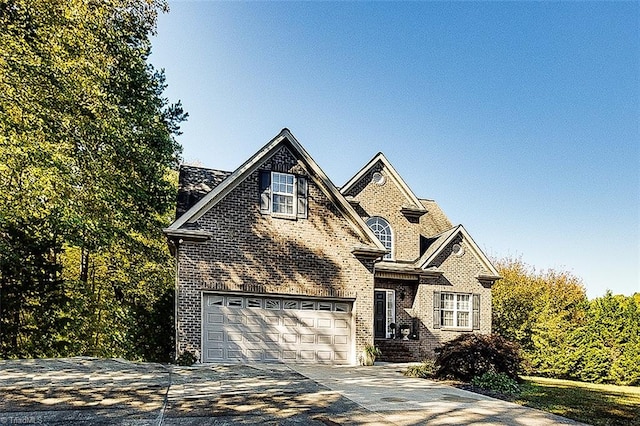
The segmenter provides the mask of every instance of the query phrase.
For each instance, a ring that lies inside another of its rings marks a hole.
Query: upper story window
[[[273,172],[272,175],[272,190],[271,192],[272,212],[287,215],[294,215],[294,176],[290,174],[278,173]]]
[[[293,218],[307,218],[307,178],[287,173],[263,171],[260,174],[260,213]]]
[[[380,240],[388,252],[384,257],[384,259],[392,259],[393,242],[392,231],[390,226],[388,222],[384,219],[380,217],[370,217],[366,223],[373,232],[376,237]]]

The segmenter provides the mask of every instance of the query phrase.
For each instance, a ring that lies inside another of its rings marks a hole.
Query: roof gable
[[[500,277],[499,273],[488,258],[477,245],[463,225],[458,225],[434,237],[434,239],[420,259],[416,262],[417,266],[425,270],[431,266],[431,264],[442,251],[460,234],[467,241],[472,253],[480,262],[488,273],[488,275],[478,277],[490,280],[496,280]]]
[[[388,173],[391,179],[406,199],[408,203],[407,208],[419,212],[426,212],[426,210],[421,202],[409,187],[382,152],[379,152],[354,176],[339,190],[344,196],[352,189],[379,163],[381,163]]]
[[[197,221],[210,209],[226,196],[265,161],[283,147],[287,148],[295,157],[301,160],[308,172],[310,177],[345,217],[351,226],[363,241],[365,245],[356,251],[360,254],[374,255],[386,252],[384,247],[323,171],[286,127],[275,137],[237,169],[229,175],[199,201],[173,222],[164,232],[170,234]]]

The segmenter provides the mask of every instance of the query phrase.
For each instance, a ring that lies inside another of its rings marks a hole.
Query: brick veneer
[[[445,342],[467,331],[434,328],[433,307],[433,295],[435,291],[480,294],[480,329],[475,332],[491,333],[491,290],[483,286],[476,277],[487,272],[483,265],[473,253],[468,242],[458,235],[441,253],[432,264],[444,272],[440,278],[416,277],[414,281],[380,278],[376,278],[374,288],[394,289],[396,293],[396,320],[398,326],[402,324],[417,325],[417,340],[405,341],[402,349],[383,339],[376,339],[377,343],[386,347],[388,351],[399,350],[404,360],[410,353],[416,361],[433,356],[433,349]],[[408,219],[400,211],[409,201],[390,177],[389,173],[381,162],[377,162],[345,195],[351,196],[360,203],[359,213],[365,218],[376,216],[384,217],[390,224],[393,230],[394,242],[394,260],[398,262],[413,262],[420,256],[420,236],[431,237],[447,230],[451,226],[446,219],[429,217],[429,211],[418,220]],[[371,181],[373,172],[381,172],[386,179],[382,186]],[[464,253],[461,257],[453,254],[451,248],[456,242],[464,247]],[[387,354],[388,359],[393,359],[393,355]],[[398,296],[404,292],[404,300]]]
[[[284,146],[197,221],[203,230],[211,232],[214,237],[203,243],[184,242],[177,250],[179,268],[177,288],[177,353],[188,350],[200,353],[201,339],[201,292],[221,290],[228,290],[318,296],[342,296],[354,299],[353,314],[356,354],[366,345],[373,342],[373,260],[357,259],[351,252],[352,247],[364,244],[351,225],[342,215],[309,174],[302,163]],[[283,171],[308,177],[308,219],[283,219],[261,214],[259,210],[259,169]]]

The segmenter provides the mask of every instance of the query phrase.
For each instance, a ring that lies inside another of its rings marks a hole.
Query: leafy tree
[[[640,293],[629,297],[608,293],[604,296],[588,301],[579,279],[568,273],[551,270],[541,273],[529,267],[520,260],[507,259],[496,262],[499,271],[504,278],[493,286],[493,324],[495,332],[519,343],[523,349],[523,355],[529,372],[559,378],[568,378],[591,382],[605,382],[630,385],[640,384]]]
[[[161,96],[166,84],[163,75],[146,62],[150,53],[149,35],[154,31],[157,12],[167,10],[165,1],[143,0],[116,0],[104,3],[86,0],[0,0],[0,188],[4,199],[0,209],[0,356],[92,354],[141,356],[145,351],[133,348],[138,316],[151,315],[150,309],[170,288],[172,280],[161,228],[166,222],[175,192],[175,179],[168,171],[176,164],[180,148],[174,138],[186,116],[179,104],[171,105]]]
[[[518,259],[508,259],[495,262],[503,279],[497,282],[492,289],[493,309],[493,326],[495,332],[520,344],[530,372],[559,377],[568,375],[567,355],[572,350],[569,346],[569,337],[574,329],[583,323],[587,300],[585,291],[579,279],[567,272],[551,270],[539,273]]]

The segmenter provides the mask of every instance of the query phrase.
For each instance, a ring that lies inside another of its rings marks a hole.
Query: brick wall
[[[261,214],[259,210],[259,170],[252,173],[223,199],[198,220],[203,229],[212,233],[213,237],[205,243],[184,243],[179,247],[178,308],[177,323],[178,351],[190,350],[199,352],[201,343],[201,292],[208,290],[228,290],[273,292],[283,294],[302,294],[312,296],[338,296],[357,297],[353,311],[356,348],[356,353],[373,340],[373,261],[359,260],[351,252],[353,247],[362,243],[355,231],[308,174],[303,164],[294,157],[289,150],[284,147],[258,168],[308,176],[308,219],[283,219]]]
[[[370,217],[379,216],[387,220],[392,228],[394,250],[391,257],[395,260],[414,261],[419,255],[419,243],[420,227],[415,220],[411,221],[401,213],[401,208],[410,203],[388,174],[382,163],[377,162],[346,195],[352,196],[361,203],[359,211],[365,220]],[[379,171],[385,178],[385,183],[381,185],[371,182],[372,174]]]
[[[480,329],[473,332],[491,333],[491,289],[483,286],[475,277],[481,273],[486,272],[482,264],[475,256],[467,243],[460,235],[445,248],[435,261],[435,265],[445,273],[437,279],[431,278],[421,278],[417,291],[414,307],[414,314],[420,319],[421,327],[420,337],[422,341],[421,352],[425,355],[430,355],[435,347],[464,333],[470,332],[448,329],[438,329],[433,327],[433,293],[437,291],[444,292],[452,292],[480,294]],[[464,247],[464,253],[461,257],[453,254],[451,248],[456,242]]]

